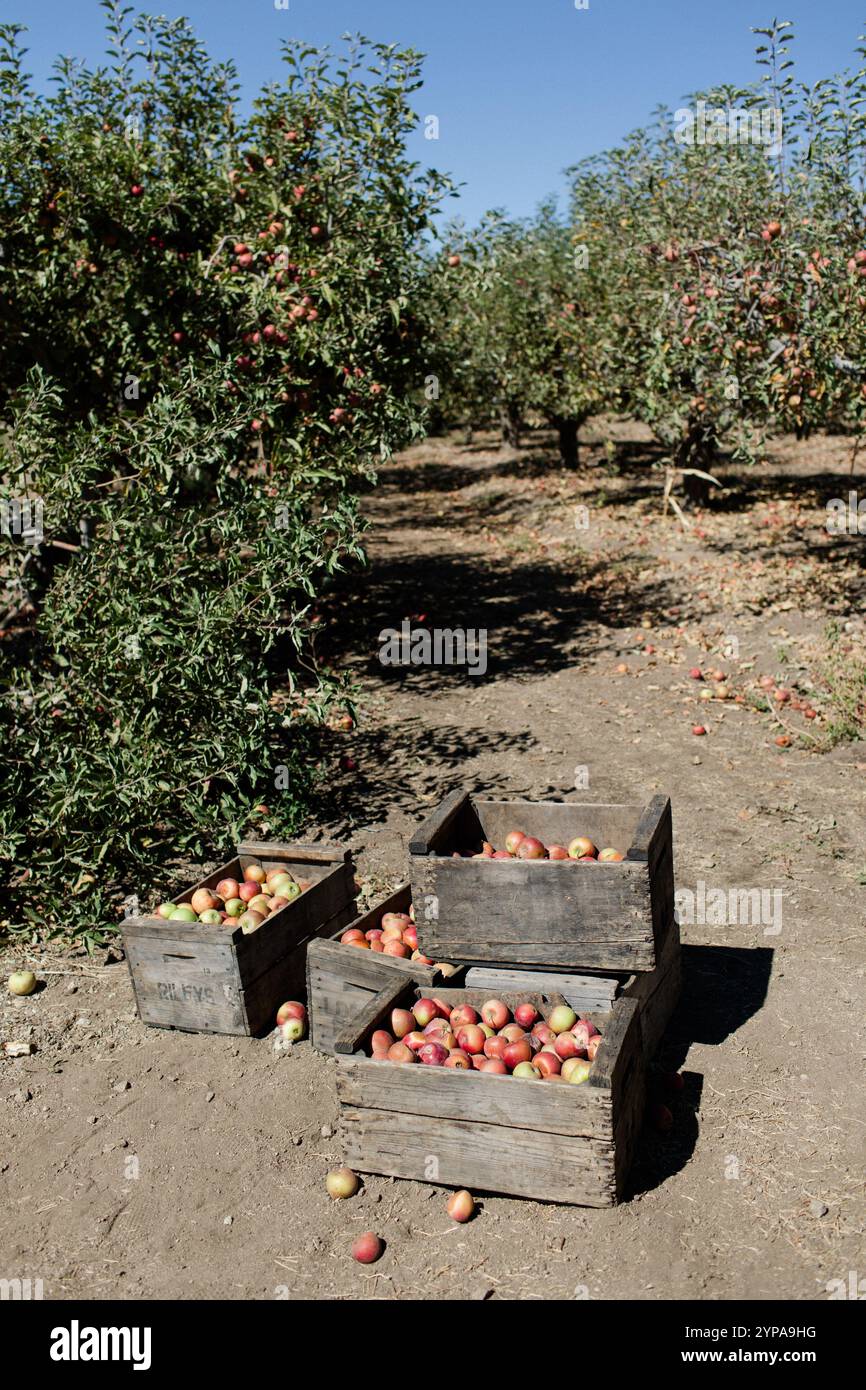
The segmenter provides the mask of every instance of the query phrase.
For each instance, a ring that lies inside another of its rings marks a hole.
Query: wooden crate
[[[613,999],[620,997],[634,999],[641,1010],[641,1029],[645,1059],[649,1063],[655,1055],[680,996],[681,988],[681,952],[679,926],[674,913],[664,935],[655,969],[636,973],[621,973],[613,975],[552,973],[545,971],[475,966],[467,970],[464,982],[467,988],[486,992],[487,997],[498,997],[500,991],[539,990],[546,994],[557,992],[577,1011],[610,1008]]]
[[[670,801],[659,795],[647,805],[602,805],[483,800],[455,791],[439,807],[410,841],[410,879],[421,947],[428,957],[456,962],[543,967],[555,970],[647,971],[656,967],[658,946],[673,912],[674,884]],[[472,854],[486,839],[501,848],[510,829],[520,829],[548,843],[568,844],[577,834],[586,834],[600,847],[616,847],[627,855],[622,862],[583,864],[572,861],[508,861],[452,857],[455,851]]]
[[[376,1017],[367,1016],[352,1043],[354,1054],[337,1056],[337,1085],[345,1161],[352,1169],[457,1187],[585,1206],[610,1206],[622,1197],[645,1106],[645,1073],[638,1004],[633,1000],[615,999],[609,1010],[587,1013],[604,1036],[587,1082],[581,1086],[411,1064],[374,1062],[361,1052],[375,1027],[386,1026],[392,1007],[409,1007],[422,991],[410,986],[395,991]],[[511,1007],[528,999],[547,1017],[560,998],[522,992],[497,996]],[[441,989],[436,994],[446,1002],[465,1002],[479,1008],[490,995],[484,991]]]
[[[392,991],[395,985],[414,981],[427,993],[446,977],[437,967],[342,945],[339,939],[347,927],[343,926],[329,937],[319,938],[309,943],[307,955],[307,994],[311,1042],[319,1050],[326,1053],[336,1052],[336,1044],[343,1034],[356,1032],[364,1011],[369,1008],[384,990]],[[411,902],[411,891],[408,883],[401,886],[385,900],[348,925],[365,932],[378,926],[383,914],[390,912],[408,912]],[[456,983],[462,978],[462,970],[447,978]]]
[[[350,852],[326,845],[241,843],[237,856],[175,899],[178,904],[189,901],[199,887],[214,889],[223,877],[243,878],[244,867],[257,862],[266,870],[285,865],[296,878],[312,880],[312,886],[264,922],[255,932],[245,936],[242,929],[165,920],[158,917],[128,916],[120,926],[141,1021],[159,1027],[237,1035],[256,1035],[274,1026],[276,1009],[288,999],[302,997],[305,984],[306,946],[311,938],[345,928],[356,914],[354,874]]]

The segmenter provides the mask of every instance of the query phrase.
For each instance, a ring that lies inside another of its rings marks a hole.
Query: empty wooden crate
[[[252,1036],[274,1026],[276,1009],[287,999],[301,997],[305,986],[306,948],[311,938],[341,929],[356,915],[354,873],[349,851],[326,845],[240,844],[236,857],[173,900],[185,904],[199,888],[215,889],[222,878],[242,879],[245,867],[257,863],[265,870],[285,866],[295,878],[311,883],[308,888],[249,935],[237,928],[141,916],[128,917],[120,924],[140,1018],[147,1024],[174,1029]]]
[[[656,967],[658,946],[673,915],[674,882],[670,801],[658,795],[647,804],[589,804],[484,800],[459,790],[447,798],[410,840],[410,879],[421,949],[431,958],[476,964],[496,964],[564,970],[648,971]],[[498,860],[476,856],[485,841],[502,850],[509,831],[517,829],[545,843],[567,846],[577,836],[587,836],[598,848],[611,847],[625,854],[621,862],[583,863],[574,860]]]
[[[344,1160],[353,1169],[443,1185],[579,1205],[609,1206],[622,1197],[645,1104],[644,1062],[637,1003],[617,998],[606,1011],[583,1011],[604,1036],[587,1081],[579,1085],[425,1065],[372,1060],[363,1053],[375,1028],[388,1026],[392,1007],[409,1007],[424,991],[409,985],[396,990],[375,1016],[368,1016],[357,1036],[344,1044],[354,1055],[337,1055],[337,1084]],[[532,1002],[546,1018],[560,998],[524,992],[496,995],[511,1008],[520,1002]],[[467,1003],[478,1009],[491,995],[485,991],[439,989],[436,996],[447,1003]]]

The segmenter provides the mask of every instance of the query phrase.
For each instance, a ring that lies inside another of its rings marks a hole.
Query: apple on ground
[[[296,1001],[287,1001],[281,1005],[277,1012],[276,1021],[278,1026],[290,1018],[297,1018],[306,1023],[307,1015],[307,1010],[303,1003]]]
[[[472,1217],[475,1209],[475,1204],[471,1193],[467,1190],[460,1190],[450,1196],[446,1204],[447,1213],[455,1222],[464,1223]]]
[[[305,1020],[298,1017],[293,1016],[287,1018],[279,1025],[280,1033],[284,1041],[292,1043],[298,1042],[304,1038],[306,1034],[306,1025]]]
[[[367,1232],[356,1238],[351,1247],[352,1256],[355,1261],[364,1264],[369,1264],[378,1260],[383,1252],[384,1248],[383,1242],[375,1233]]]
[[[24,971],[12,972],[8,980],[8,988],[10,993],[19,997],[24,997],[30,995],[36,987],[37,977],[32,971]]]
[[[354,1172],[346,1166],[328,1173],[326,1177],[326,1188],[331,1198],[337,1200],[350,1198],[359,1190],[360,1180]]]

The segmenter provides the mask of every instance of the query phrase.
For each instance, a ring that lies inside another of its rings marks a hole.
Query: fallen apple
[[[325,1182],[327,1190],[332,1199],[339,1200],[351,1198],[359,1190],[360,1180],[356,1174],[346,1166],[328,1173]]]
[[[306,1025],[303,1019],[296,1017],[290,1017],[280,1024],[280,1033],[283,1040],[292,1043],[298,1042],[304,1038],[306,1034]]]
[[[452,1220],[459,1223],[464,1223],[472,1217],[475,1209],[475,1203],[471,1193],[467,1190],[460,1190],[450,1196],[446,1204],[447,1213]]]
[[[364,1264],[369,1264],[377,1261],[383,1253],[384,1245],[380,1238],[375,1233],[367,1232],[355,1238],[351,1248],[352,1257],[357,1262]]]
[[[281,1005],[277,1012],[276,1019],[278,1026],[290,1018],[297,1018],[306,1023],[307,1015],[307,1011],[305,1005],[297,1001],[287,1001]]]
[[[36,975],[30,971],[18,971],[11,974],[8,980],[8,989],[11,994],[21,997],[30,995],[36,987],[37,981]]]

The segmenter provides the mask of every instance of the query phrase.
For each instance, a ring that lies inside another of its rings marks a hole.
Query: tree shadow
[[[682,1072],[684,1087],[679,1093],[666,1093],[660,1079],[666,1073],[679,1071],[693,1043],[718,1047],[760,1009],[766,1000],[774,953],[771,948],[682,945],[683,984],[681,997],[660,1045],[658,1059],[650,1078],[650,1104],[662,1100],[674,1112],[673,1130],[663,1135],[647,1124],[640,1135],[629,1187],[629,1196],[653,1190],[685,1167],[696,1147],[699,1133],[699,1117],[704,1078],[698,1071]]]

